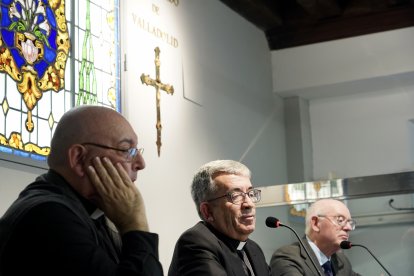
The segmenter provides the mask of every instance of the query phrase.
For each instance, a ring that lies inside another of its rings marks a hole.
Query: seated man
[[[350,262],[340,250],[340,243],[349,238],[349,232],[355,229],[355,223],[351,218],[348,208],[341,201],[330,199],[323,199],[315,202],[307,211],[306,218],[306,227],[305,231],[306,235],[302,241],[313,260],[309,259],[306,253],[298,242],[279,248],[273,255],[270,264],[273,276],[284,275],[310,275],[344,276],[359,275],[353,271]],[[314,266],[311,261],[318,267],[319,273]]]
[[[0,275],[5,276],[13,275],[72,276],[86,275],[90,276],[129,275],[163,275],[162,267],[158,259],[158,235],[149,231],[143,198],[135,183],[138,172],[146,167],[141,150],[137,149],[138,138],[129,122],[119,113],[109,108],[94,106],[83,106],[72,109],[64,114],[56,128],[51,143],[51,152],[48,158],[49,170],[25,188],[0,220]]]
[[[230,160],[218,160],[206,164],[200,168],[193,178],[192,187],[192,196],[202,221],[183,233],[176,244],[171,265],[168,272],[168,276],[203,275],[233,275],[237,276],[246,275],[270,275],[270,271],[261,248],[253,241],[248,238],[255,228],[255,203],[260,200],[260,190],[254,189],[250,180],[251,175],[249,169],[244,165],[238,162]]]

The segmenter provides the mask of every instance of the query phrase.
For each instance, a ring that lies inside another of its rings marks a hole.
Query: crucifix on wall
[[[160,51],[159,47],[154,48],[155,54],[155,60],[154,60],[156,71],[156,75],[155,79],[150,78],[149,75],[142,74],[140,78],[142,83],[148,85],[153,86],[156,90],[156,107],[157,121],[156,125],[157,133],[157,141],[156,141],[158,156],[160,156],[161,144],[162,146],[161,139],[161,132],[162,128],[161,121],[161,113],[160,108],[161,90],[165,91],[168,94],[174,94],[174,87],[169,84],[162,84],[160,77]]]

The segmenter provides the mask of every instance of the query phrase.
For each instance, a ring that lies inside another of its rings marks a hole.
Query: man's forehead
[[[250,181],[249,177],[241,175],[225,173],[222,173],[214,178],[214,180],[216,184],[219,188],[223,188],[229,190],[233,190],[237,189],[241,190],[246,188],[247,187],[251,187],[252,185]]]
[[[348,209],[345,205],[341,204],[335,204],[331,206],[333,207],[329,209],[329,211],[331,214],[332,215],[347,217],[351,216],[350,215],[350,213]]]
[[[116,120],[108,121],[107,124],[103,123],[103,126],[105,129],[106,134],[116,138],[121,141],[122,140],[126,140],[128,139],[137,141],[137,136],[135,132],[130,125],[124,118],[120,117]]]

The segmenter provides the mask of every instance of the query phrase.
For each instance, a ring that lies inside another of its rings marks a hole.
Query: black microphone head
[[[340,248],[343,249],[350,249],[352,247],[352,243],[349,241],[345,240],[340,243]]]
[[[271,228],[278,228],[280,226],[280,222],[277,218],[273,217],[267,217],[266,222],[266,226],[270,227]]]

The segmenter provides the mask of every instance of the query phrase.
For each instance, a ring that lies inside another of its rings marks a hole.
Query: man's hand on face
[[[148,231],[149,230],[144,203],[141,193],[132,181],[127,173],[120,163],[112,164],[108,157],[94,157],[92,165],[87,168],[87,173],[92,184],[96,189],[98,196],[95,203],[115,225],[122,234],[134,230]]]

